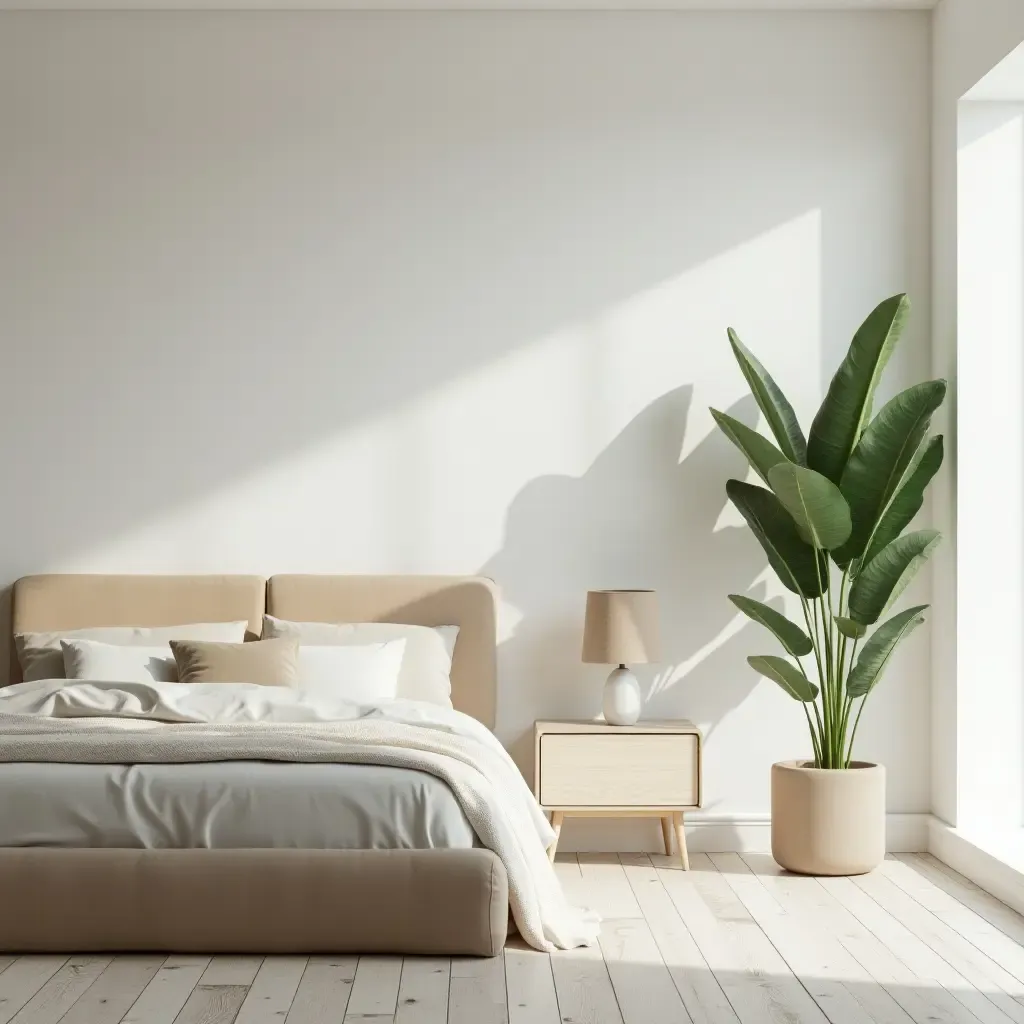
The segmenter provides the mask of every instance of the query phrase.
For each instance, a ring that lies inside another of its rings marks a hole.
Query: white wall
[[[707,728],[706,814],[731,818],[767,813],[770,762],[807,752],[802,714],[769,682],[757,683],[743,657],[772,647],[770,639],[734,619],[727,592],[765,593],[766,561],[724,504],[723,483],[744,466],[712,428],[708,404],[754,417],[723,332],[732,323],[775,373],[808,423],[854,327],[880,297],[906,288],[918,314],[888,386],[926,376],[929,360],[929,22],[926,13],[645,14],[339,13],[0,15],[0,304],[2,441],[7,480],[0,580],[38,571],[484,572],[505,588],[498,732],[529,770],[528,733],[535,717],[594,713],[604,670],[577,663],[586,588],[653,585],[662,595],[668,664],[644,675],[654,688],[648,714],[692,717]],[[861,724],[862,755],[888,764],[892,811],[928,811],[928,637],[919,631]]]
[[[1024,405],[1021,401],[1024,374],[1024,103],[964,101],[959,106],[957,236],[958,266],[959,407],[958,442],[961,453],[958,504],[961,527],[957,578],[961,640],[958,713],[960,743],[958,827],[1019,828],[1024,822],[1024,758],[1021,753],[1024,736],[1024,649],[1020,638],[1024,616],[1024,531]],[[992,430],[998,431],[999,442],[993,451]],[[981,685],[986,699],[978,699]]]
[[[948,537],[957,539],[941,551],[934,565],[932,759],[934,813],[953,825],[990,803],[991,756],[1000,746],[988,728],[994,706],[1002,723],[1012,722],[1018,732],[1012,750],[1020,749],[1019,689],[1024,660],[1019,652],[1020,605],[1019,519],[1012,520],[1024,479],[1018,451],[1023,439],[1012,433],[1007,447],[991,445],[990,429],[997,411],[1016,430],[1021,381],[997,354],[999,343],[975,320],[958,341],[957,197],[958,111],[960,98],[1024,39],[1024,6],[1017,0],[942,0],[935,14],[933,33],[933,373],[957,381],[955,408],[960,459],[945,469],[934,486],[933,519]],[[1009,550],[994,543],[1010,522]],[[965,124],[966,136],[976,142],[977,132]],[[1010,500],[996,510],[995,494]]]

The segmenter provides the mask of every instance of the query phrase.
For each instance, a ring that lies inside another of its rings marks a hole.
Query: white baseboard
[[[560,852],[663,852],[660,826],[656,819],[627,819],[565,818],[559,845]],[[686,817],[687,846],[690,852],[770,852],[770,815],[694,815]],[[887,848],[890,852],[920,852],[928,849],[930,815],[889,813],[886,822]]]
[[[1024,861],[1020,858],[1019,841],[1015,844],[1019,848],[1012,853],[1002,844],[975,836],[970,837],[961,830],[952,827],[932,816],[929,823],[929,851],[936,857],[1018,912],[1024,914]]]

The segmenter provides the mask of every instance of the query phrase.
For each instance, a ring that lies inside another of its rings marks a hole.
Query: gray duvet
[[[480,845],[464,813],[449,787],[431,774],[409,769],[374,765],[248,761],[204,763],[115,765],[55,763],[0,763],[0,846],[159,848],[293,848],[318,849],[464,848]]]

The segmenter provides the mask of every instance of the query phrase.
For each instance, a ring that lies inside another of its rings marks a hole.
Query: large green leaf
[[[905,295],[898,295],[882,302],[868,317],[855,334],[847,354],[833,378],[825,399],[812,424],[807,449],[807,465],[838,484],[848,461],[870,416],[872,399],[882,373],[906,322],[909,310],[909,301]]]
[[[867,630],[866,626],[850,618],[839,616],[834,616],[833,620],[841,634],[849,639],[858,640],[862,638],[866,635]]]
[[[877,526],[914,460],[927,433],[932,415],[942,402],[946,392],[946,382],[939,380],[919,384],[903,391],[886,404],[865,429],[845,468],[839,487],[850,506],[853,528],[848,540],[835,554],[836,563],[844,567],[853,558],[863,555]]]
[[[827,583],[828,564],[814,549],[802,540],[792,519],[774,493],[761,487],[736,480],[728,480],[726,486],[727,495],[743,516],[764,550],[773,569],[787,589],[811,599],[820,596]]]
[[[779,612],[767,605],[744,595],[728,595],[731,602],[753,620],[768,628],[777,638],[790,655],[800,657],[811,653],[813,649],[812,641],[802,629]]]
[[[850,617],[864,624],[873,624],[894,603],[941,540],[940,534],[934,530],[923,530],[908,534],[891,542],[861,569],[850,591],[849,602]]]
[[[815,701],[820,689],[813,683],[798,669],[781,657],[768,655],[769,656],[749,656],[748,662],[757,672],[773,680],[794,699],[805,703]]]
[[[744,455],[752,467],[764,481],[768,482],[768,471],[779,462],[785,462],[786,458],[781,451],[760,433],[724,413],[712,408],[711,413],[719,427]]]
[[[864,562],[870,562],[882,549],[899,536],[910,523],[922,507],[925,489],[940,467],[943,460],[943,438],[939,434],[922,446],[904,476],[903,482],[886,509],[871,538],[864,558]]]
[[[783,453],[790,461],[806,465],[807,444],[801,428],[792,407],[779,387],[756,358],[742,343],[731,327],[728,331],[729,340],[736,359],[752,393]]]
[[[925,620],[920,615],[929,606],[925,605],[906,610],[889,619],[876,630],[861,652],[847,682],[847,694],[853,698],[867,696],[880,679],[888,662],[899,643]]]
[[[785,461],[773,467],[768,474],[770,486],[794,521],[802,540],[818,549],[831,550],[842,546],[851,532],[851,515],[849,507],[838,487],[825,477],[809,469]]]

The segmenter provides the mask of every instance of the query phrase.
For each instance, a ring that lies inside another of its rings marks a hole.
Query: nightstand
[[[555,839],[547,853],[554,858],[563,821],[567,817],[658,817],[661,821],[666,853],[670,853],[674,831],[683,869],[689,870],[684,827],[684,812],[700,808],[702,795],[702,737],[696,726],[687,721],[641,721],[632,726],[614,726],[593,720],[536,721],[535,725],[535,795],[544,809],[551,812]]]

